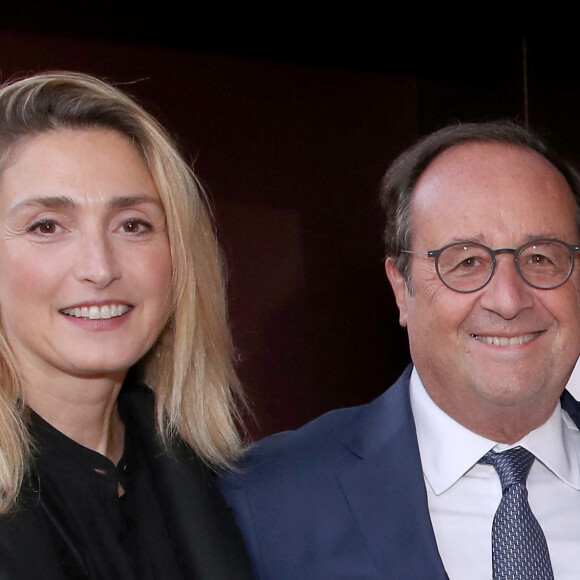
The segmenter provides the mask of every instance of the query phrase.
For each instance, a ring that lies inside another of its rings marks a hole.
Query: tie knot
[[[528,474],[535,457],[531,452],[521,447],[516,447],[497,454],[489,450],[479,462],[493,465],[497,472],[502,486],[503,494],[509,486],[516,483],[520,483],[525,485]]]

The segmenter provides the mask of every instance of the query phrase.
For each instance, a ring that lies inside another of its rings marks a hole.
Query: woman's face
[[[105,377],[125,371],[148,351],[167,322],[171,306],[171,258],[164,213],[158,193],[145,163],[129,140],[116,132],[99,129],[50,132],[33,138],[17,149],[0,176],[0,315],[5,334],[26,381],[47,380],[60,375]]]

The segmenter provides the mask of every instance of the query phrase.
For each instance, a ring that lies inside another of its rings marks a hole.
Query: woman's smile
[[[119,317],[127,313],[132,307],[126,304],[114,304],[96,305],[86,306],[88,305],[69,307],[61,310],[60,312],[66,315],[74,317],[94,320],[107,319]]]

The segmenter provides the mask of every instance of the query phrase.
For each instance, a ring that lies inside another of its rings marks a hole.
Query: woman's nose
[[[105,288],[112,282],[121,277],[121,270],[113,242],[107,237],[106,233],[97,233],[84,235],[77,250],[75,269],[76,278],[80,281],[90,283],[99,288]]]

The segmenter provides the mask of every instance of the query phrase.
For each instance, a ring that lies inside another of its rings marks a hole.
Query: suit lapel
[[[350,465],[338,474],[338,479],[365,541],[375,565],[384,577],[446,579],[446,574],[438,552],[429,514],[424,480],[408,392],[409,370],[385,394],[366,408],[345,441],[353,456]]]

